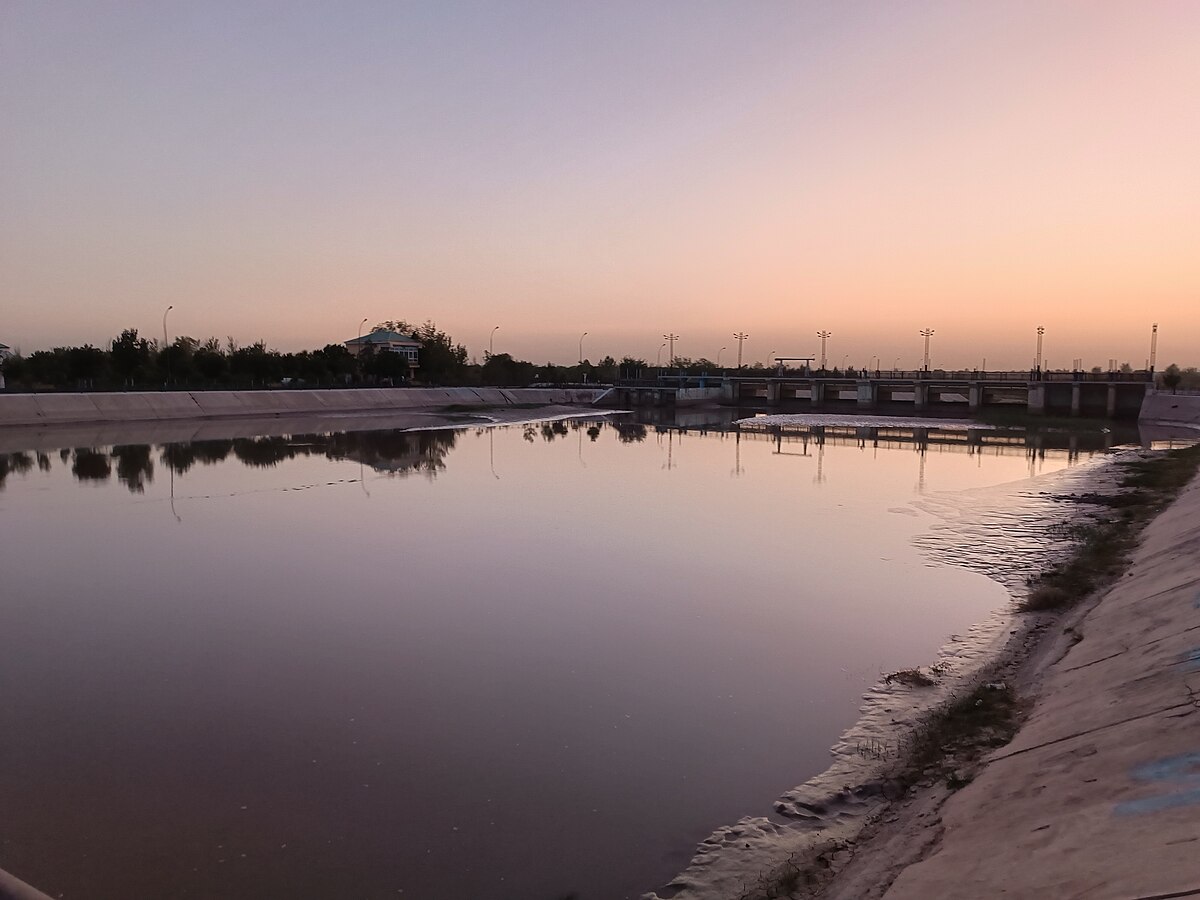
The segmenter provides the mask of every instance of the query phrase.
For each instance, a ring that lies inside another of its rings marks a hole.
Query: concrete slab
[[[36,424],[42,421],[41,413],[37,405],[35,395],[20,394],[0,395],[0,425],[23,425]]]
[[[92,403],[105,421],[138,421],[154,419],[158,416],[143,394],[138,393],[122,394],[98,394],[91,395]]]
[[[141,394],[154,412],[156,417],[161,419],[184,418],[196,418],[203,414],[191,393],[183,392],[168,392],[156,393],[149,392]]]
[[[37,394],[35,398],[36,405],[43,421],[96,421],[103,418],[89,394]]]
[[[204,415],[214,417],[221,416],[238,415],[244,413],[245,407],[241,397],[242,392],[226,391],[198,391],[191,394],[195,402]]]

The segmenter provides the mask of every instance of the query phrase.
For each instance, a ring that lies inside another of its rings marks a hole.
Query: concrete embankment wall
[[[1179,426],[1200,430],[1200,394],[1175,394],[1160,391],[1146,395],[1139,417],[1139,422],[1157,425]]]
[[[276,415],[384,413],[455,406],[499,407],[534,404],[591,405],[603,389],[539,388],[502,389],[498,388],[379,388],[338,390],[235,391],[10,394],[0,395],[0,425],[40,425],[60,423],[127,422],[248,417],[262,418]]]

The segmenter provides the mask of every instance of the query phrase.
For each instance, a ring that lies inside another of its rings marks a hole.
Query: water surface
[[[914,542],[934,521],[911,501],[1011,483],[1014,509],[1029,478],[1062,469],[1092,452],[1060,441],[967,442],[941,433],[824,428],[752,433],[586,420],[455,431],[331,433],[61,449],[44,434],[25,451],[0,455],[0,635],[0,865],[57,897],[270,898],[320,897],[551,900],[633,897],[670,879],[713,827],[768,810],[778,794],[825,768],[831,743],[855,720],[862,692],[883,673],[931,661],[942,643],[1008,601],[1004,587],[970,570],[934,564]]]

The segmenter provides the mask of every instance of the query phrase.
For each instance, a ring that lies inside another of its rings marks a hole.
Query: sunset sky
[[[160,338],[165,307],[171,335],[217,336],[293,350],[354,338],[361,319],[433,320],[479,357],[496,325],[495,350],[538,361],[574,362],[585,330],[584,356],[656,356],[665,331],[679,334],[678,355],[733,360],[736,330],[747,331],[746,360],[815,353],[827,328],[831,364],[916,366],[923,352],[919,328],[934,327],[933,365],[1029,368],[1039,326],[1050,367],[1147,361],[1152,322],[1160,323],[1159,364],[1200,365],[1200,2],[703,2],[699,0],[556,2],[50,2],[6,0],[0,15],[0,341],[29,352],[59,344],[104,343],[128,326]]]

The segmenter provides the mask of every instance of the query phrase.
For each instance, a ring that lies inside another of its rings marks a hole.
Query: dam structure
[[[1114,373],[946,372],[941,370],[891,373],[851,372],[836,375],[826,372],[781,373],[777,371],[737,375],[699,376],[662,375],[653,379],[619,381],[607,402],[632,406],[711,403],[776,407],[798,403],[827,408],[846,407],[861,410],[892,404],[910,404],[915,412],[951,411],[955,408],[970,412],[999,407],[1023,409],[1029,413],[1116,418],[1137,418],[1146,396],[1154,390],[1153,372]]]

